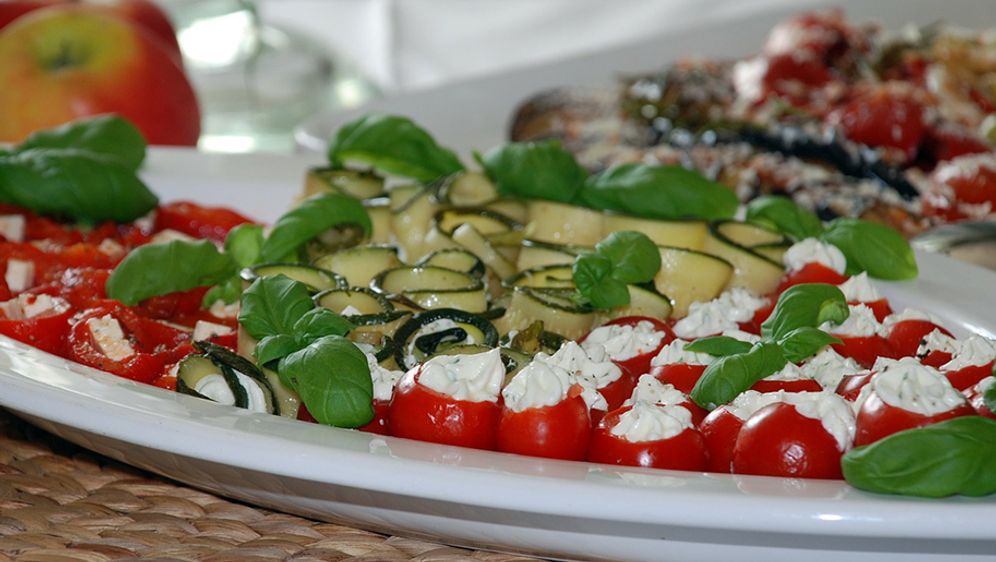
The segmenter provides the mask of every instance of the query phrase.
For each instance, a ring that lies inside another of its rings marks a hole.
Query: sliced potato
[[[613,232],[624,231],[635,231],[643,233],[657,245],[685,248],[696,250],[701,249],[707,232],[707,224],[703,221],[690,220],[668,221],[640,218],[617,214],[605,214],[602,225],[602,238]]]
[[[661,267],[652,282],[659,293],[667,295],[671,298],[673,306],[672,317],[681,318],[687,315],[689,305],[693,302],[708,301],[719,295],[728,284],[733,274],[734,266],[722,258],[697,251],[680,248],[659,247],[661,258]]]

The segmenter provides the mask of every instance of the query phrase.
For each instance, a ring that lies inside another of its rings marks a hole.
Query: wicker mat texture
[[[536,559],[512,555],[467,550],[393,536],[385,536],[345,526],[318,522],[236,503],[168,481],[99,456],[50,435],[0,410],[0,562],[11,560],[30,562],[67,562],[142,559],[225,562],[318,561],[353,562],[392,561],[434,561],[525,562]]]

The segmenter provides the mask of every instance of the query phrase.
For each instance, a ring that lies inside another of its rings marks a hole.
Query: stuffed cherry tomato
[[[581,386],[572,382],[569,372],[557,366],[534,360],[514,376],[502,391],[503,406],[498,425],[498,450],[507,452],[541,457],[571,460],[582,460],[586,457],[591,433],[591,423],[588,407],[583,398]]]
[[[583,388],[583,397],[591,410],[593,423],[597,423],[603,413],[616,408],[629,397],[636,384],[636,377],[625,371],[609,358],[602,345],[590,345],[587,351],[575,342],[567,341],[552,355],[538,354],[537,359],[566,370],[571,377],[572,381],[577,383]]]
[[[709,364],[713,362],[713,356],[703,353],[698,353],[684,350],[688,342],[681,339],[675,339],[661,350],[651,362],[651,369],[650,374],[663,383],[672,385],[679,391],[686,395],[690,393]]]
[[[629,316],[614,319],[593,330],[579,342],[587,352],[595,345],[602,346],[609,358],[618,364],[625,372],[637,378],[649,372],[651,360],[656,356],[662,347],[674,340],[674,334],[669,326],[663,322],[654,318],[638,316]]]
[[[860,405],[857,416],[855,446],[867,445],[897,432],[936,423],[945,420],[974,413],[963,395],[951,386],[947,379],[934,369],[922,365],[913,358],[905,358],[898,360],[880,362],[876,367],[877,372],[870,382],[866,397]]]
[[[849,305],[850,315],[844,322],[838,325],[825,325],[824,330],[841,340],[841,344],[833,344],[833,349],[842,356],[854,359],[857,363],[866,368],[870,368],[879,357],[892,357],[892,352],[886,339],[879,335],[880,326],[872,309],[863,304]]]
[[[497,429],[501,410],[499,394],[505,374],[498,349],[487,352],[471,355],[440,355],[408,371],[399,382],[390,404],[389,423],[391,435],[431,442],[482,449],[496,449]]]
[[[996,383],[996,376],[989,376],[980,381],[965,393],[967,399],[977,415],[994,419],[996,419],[996,413],[989,408],[985,401],[985,395]]]
[[[374,411],[374,418],[364,426],[357,428],[362,431],[386,435],[390,434],[390,405],[398,382],[404,373],[400,371],[388,369],[381,366],[374,355],[370,353],[365,353],[373,385],[373,397],[372,404]]]
[[[889,315],[882,323],[882,332],[888,342],[893,354],[896,358],[916,356],[918,348],[926,336],[936,330],[947,336],[951,337],[951,333],[935,322],[927,315],[908,308],[901,313]]]
[[[692,415],[692,423],[697,427],[707,415],[707,411],[693,402],[687,395],[672,385],[661,382],[652,375],[641,376],[630,398],[623,404],[627,406],[639,402],[644,402],[664,406],[679,406],[688,410]]]
[[[940,370],[957,390],[963,391],[973,386],[983,379],[992,374],[996,355],[996,342],[977,336],[973,335],[960,342],[957,350],[950,361],[941,366]]]
[[[846,281],[848,277],[821,263],[807,263],[799,269],[788,273],[783,279],[775,292],[779,294],[793,286],[801,284],[822,283],[838,285]]]
[[[659,406],[642,402],[626,406],[608,413],[593,432],[588,458],[590,462],[680,470],[701,471],[708,467],[708,459],[705,444],[701,434],[692,424],[691,415],[686,409],[678,406]]]
[[[850,278],[838,286],[844,295],[849,305],[863,304],[872,310],[877,321],[882,322],[893,312],[887,299],[883,298],[871,283],[867,273],[863,272]]]

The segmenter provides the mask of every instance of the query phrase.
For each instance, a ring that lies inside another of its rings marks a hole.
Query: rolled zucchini
[[[707,253],[723,258],[733,265],[734,269],[733,274],[727,285],[728,288],[739,287],[748,289],[759,295],[767,295],[776,289],[784,273],[784,269],[781,263],[773,261],[754,251],[731,240],[722,233],[721,228],[726,223],[720,222],[711,224],[703,249]]]
[[[369,171],[358,171],[328,168],[314,168],[308,171],[305,182],[304,199],[316,194],[328,192],[336,192],[345,194],[361,200],[377,197],[385,194],[385,184],[383,178]]]
[[[317,258],[312,263],[315,267],[335,273],[342,276],[351,287],[366,287],[374,277],[382,271],[403,265],[398,257],[398,250],[395,246],[379,245],[365,245],[347,249]]]
[[[481,316],[456,309],[437,309],[414,315],[398,329],[395,335],[396,345],[394,356],[396,362],[403,370],[407,370],[429,358],[455,346],[479,345],[489,349],[498,345],[498,333],[493,324]]]
[[[302,283],[315,293],[335,288],[344,288],[348,286],[346,279],[331,271],[306,264],[278,263],[265,264],[243,269],[240,273],[245,288],[258,278],[282,275]]]
[[[692,220],[685,220],[667,221],[633,217],[619,214],[605,214],[602,225],[602,238],[616,231],[635,231],[643,233],[656,244],[660,245],[698,250],[702,248],[707,231],[707,225],[704,221]]]
[[[401,295],[424,309],[453,308],[475,313],[480,313],[487,309],[487,301],[483,282],[469,274],[434,266],[424,267],[402,267],[381,272],[371,283],[371,287],[374,291],[387,295]]]
[[[733,274],[733,265],[721,258],[701,252],[679,248],[659,247],[661,258],[661,268],[655,276],[653,283],[659,293],[670,297],[673,307],[672,315],[676,318],[682,318],[687,315],[689,305],[693,302],[708,301],[719,295],[727,285]]]
[[[177,391],[224,404],[259,412],[279,413],[279,408],[270,383],[262,372],[250,361],[223,347],[206,342],[197,342],[193,345],[202,354],[189,356],[182,360],[177,370]]]

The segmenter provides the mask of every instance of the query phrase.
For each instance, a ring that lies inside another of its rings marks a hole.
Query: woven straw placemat
[[[526,562],[536,559],[519,556],[461,549],[394,536],[386,536],[340,525],[324,523],[236,503],[168,481],[92,453],[42,431],[0,409],[0,562],[11,560],[30,562],[93,562],[128,559],[226,562],[319,561],[350,562],[394,561],[449,562],[453,561]]]

